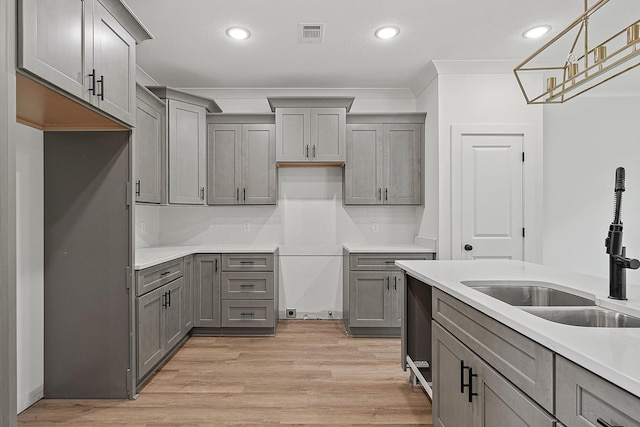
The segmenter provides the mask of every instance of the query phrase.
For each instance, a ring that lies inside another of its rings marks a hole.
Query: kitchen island
[[[640,286],[628,285],[628,302],[608,299],[608,280],[518,261],[401,261],[397,263],[407,274],[407,285],[429,290],[430,303],[412,301],[412,292],[406,292],[405,309],[431,310],[432,321],[432,361],[434,413],[434,425],[443,425],[447,406],[458,407],[455,421],[475,425],[492,413],[486,400],[497,395],[497,383],[502,380],[509,396],[523,395],[518,401],[508,402],[518,419],[536,419],[536,422],[512,425],[553,425],[559,420],[566,426],[579,425],[640,425],[640,328],[614,328],[573,326],[549,321],[480,292],[465,284],[474,281],[492,281],[505,285],[537,282],[541,285],[583,297],[602,307],[640,318]],[[403,322],[403,355],[415,348],[416,330],[415,313]],[[439,369],[453,368],[447,373],[457,378],[439,377]],[[463,403],[447,402],[458,394],[464,398]],[[462,409],[466,403],[470,405],[468,419]],[[453,384],[450,390],[444,382],[451,380]],[[460,355],[459,360],[452,365],[450,360]],[[478,401],[482,401],[477,410],[472,407]],[[407,367],[407,359],[403,356],[403,367]],[[418,299],[427,292],[418,291]]]

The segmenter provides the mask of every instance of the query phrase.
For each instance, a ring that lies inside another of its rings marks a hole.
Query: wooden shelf
[[[16,122],[42,130],[128,130],[128,128],[91,109],[20,73],[16,73]]]

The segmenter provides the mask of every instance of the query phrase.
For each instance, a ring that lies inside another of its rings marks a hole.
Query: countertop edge
[[[458,282],[454,284],[449,283],[445,280],[428,276],[413,267],[416,263],[433,261],[397,261],[397,265],[410,275],[423,282],[439,289],[501,323],[507,326],[569,360],[603,378],[639,398],[640,398],[640,375],[631,376],[624,372],[620,367],[594,357],[595,351],[591,354],[586,354],[569,345],[566,341],[555,338],[551,335],[571,334],[577,336],[586,336],[590,333],[600,341],[606,342],[608,337],[615,337],[623,340],[632,335],[633,339],[640,340],[640,329],[636,328],[624,330],[623,328],[584,328],[554,323],[525,312],[515,307],[473,290]],[[610,301],[603,300],[602,296],[590,294],[598,305],[607,306]],[[546,267],[522,262],[523,266],[537,266],[531,269]],[[526,268],[523,268],[523,277],[518,280],[526,280]],[[561,332],[554,334],[550,333],[549,327]],[[577,294],[588,295],[590,293],[578,290]],[[468,290],[476,294],[469,295]]]

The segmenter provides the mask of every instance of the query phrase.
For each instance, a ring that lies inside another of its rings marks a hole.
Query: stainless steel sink
[[[586,327],[625,328],[640,328],[640,318],[600,307],[572,307],[556,308],[534,307],[527,307],[521,309],[527,312],[550,321],[568,325]]]
[[[495,281],[470,281],[461,283],[478,291],[504,302],[514,306],[594,306],[595,302],[589,299],[579,296],[544,286],[547,282],[515,281],[507,281],[503,282]]]

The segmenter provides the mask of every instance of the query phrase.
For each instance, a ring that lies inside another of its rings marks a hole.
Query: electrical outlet
[[[250,223],[247,221],[243,221],[243,231],[246,232],[250,232]]]
[[[292,319],[296,318],[297,314],[296,313],[296,309],[288,308],[290,309],[286,309],[286,318]]]
[[[372,232],[374,233],[378,233],[379,229],[379,224],[376,222],[372,222],[374,223],[371,223]]]

